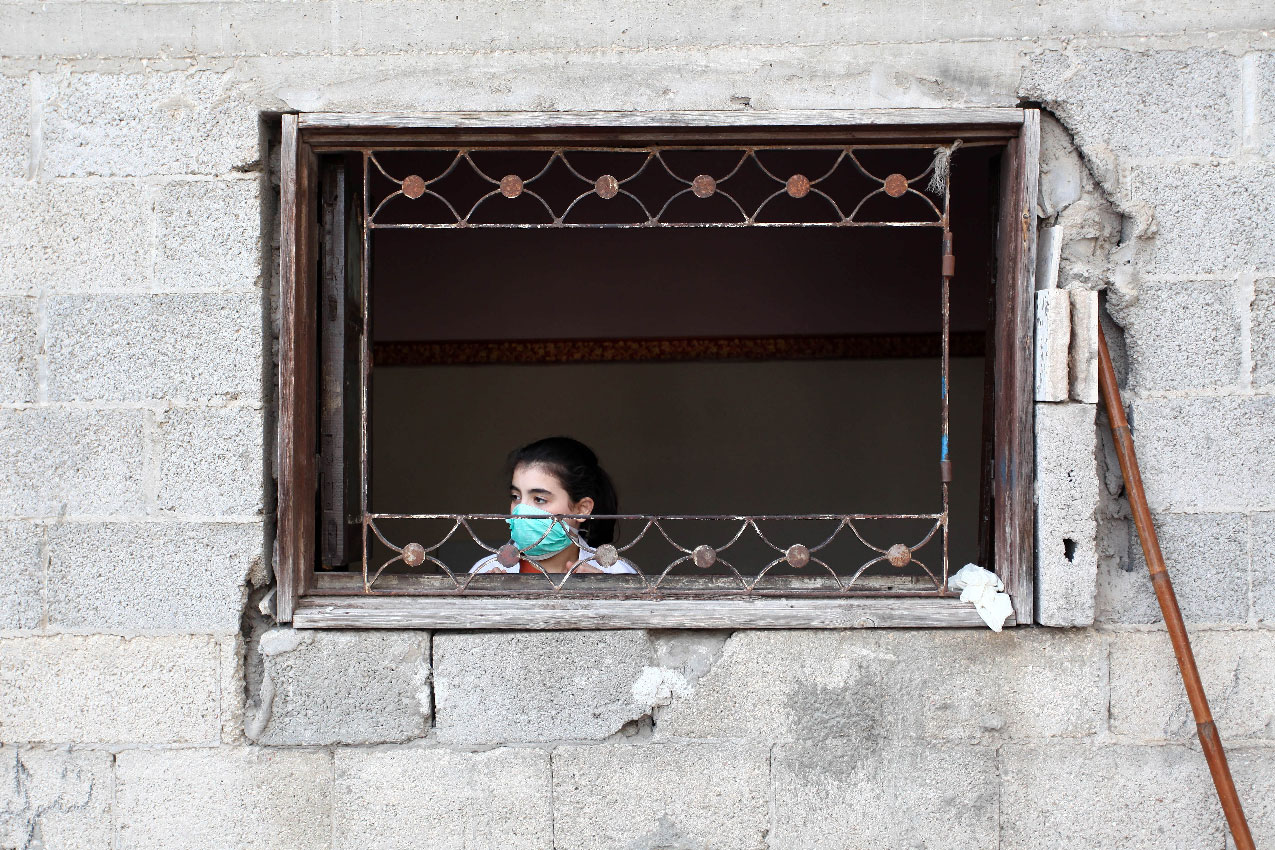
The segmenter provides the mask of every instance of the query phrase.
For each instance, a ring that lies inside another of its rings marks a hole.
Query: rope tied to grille
[[[931,193],[940,194],[945,190],[950,172],[950,162],[952,155],[963,143],[962,139],[958,139],[948,146],[940,146],[935,148],[931,177],[926,189]]]

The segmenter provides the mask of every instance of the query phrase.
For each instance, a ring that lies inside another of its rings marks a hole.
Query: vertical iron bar
[[[370,289],[370,238],[369,219],[370,149],[363,152],[362,211],[362,237],[360,294],[362,313],[362,336],[360,350],[360,490],[362,538],[362,568],[365,592],[369,592],[368,580],[369,532],[368,528],[370,507],[369,502],[369,391],[371,360]]]
[[[940,472],[942,495],[943,536],[942,541],[942,581],[941,594],[946,594],[949,568],[950,483],[952,479],[950,452],[950,283],[954,271],[953,239],[950,227],[950,197],[951,169],[950,162],[944,182],[944,195],[941,276],[941,441]]]

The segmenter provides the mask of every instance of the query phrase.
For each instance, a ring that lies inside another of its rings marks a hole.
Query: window
[[[278,578],[279,619],[314,627],[627,627],[964,626],[982,622],[944,588],[955,558],[987,564],[1005,580],[1019,623],[1032,618],[1031,305],[1038,114],[1030,109],[973,109],[870,112],[363,116],[283,116]],[[637,572],[621,575],[472,573],[475,558],[518,564],[501,510],[500,458],[518,444],[579,424],[624,466],[619,488],[632,494],[637,509],[619,512],[617,539],[596,547],[598,563],[632,562]],[[545,417],[535,406],[544,399],[570,399]]]

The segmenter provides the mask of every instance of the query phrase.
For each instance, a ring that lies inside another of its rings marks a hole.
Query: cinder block
[[[1131,405],[1131,422],[1147,496],[1153,511],[1275,510],[1275,441],[1271,440],[1269,425],[1275,418],[1275,397],[1213,397],[1134,400]]]
[[[764,850],[769,823],[770,752],[767,746],[751,743],[690,743],[686,744],[608,745],[555,748],[553,755],[554,846],[566,850],[620,850],[633,847],[694,847],[698,850]]]
[[[1046,53],[1031,60],[1024,73],[1019,94],[1041,101],[1058,114],[1084,145],[1108,147],[1121,157],[1167,157],[1222,156],[1233,154],[1239,146],[1237,115],[1240,95],[1240,71],[1238,58],[1221,51],[1198,49],[1178,50],[1079,49]]]
[[[1244,631],[1195,631],[1191,636],[1192,648],[1221,738],[1229,744],[1243,739],[1269,739],[1275,736],[1275,630],[1248,630]],[[1111,730],[1144,741],[1178,740],[1191,741],[1196,739],[1195,723],[1167,632],[1116,633],[1111,636]]]
[[[619,731],[624,724],[652,711],[651,702],[642,700],[635,686],[651,659],[651,645],[642,631],[590,631],[574,632],[441,633],[434,637],[434,666],[437,733],[441,741],[475,743],[603,738]]]
[[[1249,600],[1248,530],[1246,517],[1241,514],[1176,514],[1158,513],[1154,519],[1159,543],[1185,620],[1192,623],[1244,623],[1248,620]],[[1152,587],[1138,534],[1131,534],[1127,570],[1122,567],[1107,570],[1100,579],[1098,620],[1109,623],[1160,623],[1162,618]]]
[[[1071,304],[1071,347],[1069,361],[1070,399],[1094,405],[1099,399],[1098,374],[1098,344],[1099,308],[1098,293],[1094,291],[1074,291],[1070,292]]]
[[[1044,289],[1036,292],[1035,314],[1036,318],[1035,383],[1035,400],[1039,402],[1055,402],[1066,401],[1069,396],[1069,363],[1071,306],[1069,292],[1056,289]]]
[[[104,289],[144,290],[149,287],[153,241],[153,200],[149,190],[134,181],[115,181],[94,181],[21,183],[0,186],[0,201],[7,211],[0,219],[0,291],[33,292],[41,286],[52,292]]]
[[[263,555],[263,526],[258,523],[69,523],[49,529],[48,614],[50,625],[65,629],[111,631],[134,630],[164,630],[233,633],[239,630],[249,572],[255,571]]]
[[[80,8],[64,4],[23,3],[12,4],[0,11],[0,49],[5,57],[73,57],[77,59],[180,57],[212,57],[310,52],[319,52],[331,44],[331,14],[320,14],[313,3],[262,3],[225,7],[210,2],[183,7],[165,3],[148,9],[126,3]]]
[[[216,642],[201,636],[136,637],[58,635],[0,639],[0,740],[11,742],[143,744],[179,743],[212,745],[218,742],[218,658]]]
[[[498,749],[479,752],[462,752],[443,749],[365,749],[345,748],[336,750],[336,785],[333,847],[346,848],[376,847],[382,850],[467,850],[474,849],[535,850],[563,846],[553,839],[549,754],[535,749]]]
[[[1253,615],[1259,623],[1268,625],[1275,624],[1275,513],[1266,512],[1251,515],[1250,521],[1251,541],[1251,556]]]
[[[111,850],[113,846],[112,824],[113,760],[109,752],[62,749],[48,750],[0,746],[0,846],[23,850],[41,848],[64,850]]]
[[[157,233],[155,287],[165,291],[180,289],[252,289],[258,286],[262,273],[262,227],[261,178],[256,175],[246,175],[243,179],[207,180],[183,180],[164,183],[157,188],[155,206]]]
[[[221,747],[216,749],[130,750],[117,755],[116,800],[119,850],[205,850],[212,848],[278,847],[293,850],[326,850],[331,846],[332,756],[324,752]]]
[[[1255,129],[1260,152],[1268,156],[1275,153],[1275,51],[1267,51],[1256,54],[1257,125]]]
[[[1085,626],[1093,623],[1097,572],[1096,518],[1100,489],[1095,450],[1098,440],[1095,422],[1096,405],[1080,403],[1056,404],[1035,405],[1037,618],[1041,624],[1053,626]]]
[[[37,330],[38,323],[36,297],[0,297],[0,400],[18,403],[37,401],[37,356],[39,349]]]
[[[220,665],[220,702],[221,744],[248,744],[245,734],[246,686],[246,672],[245,643],[242,633],[223,637],[219,641]]]
[[[1239,749],[1228,746],[1228,761],[1245,814],[1257,848],[1275,846],[1275,752],[1267,748]],[[1227,850],[1233,848],[1233,842],[1228,839]]]
[[[1275,162],[1248,162],[1241,164],[1219,162],[1210,164],[1139,166],[1133,167],[1131,180],[1133,200],[1149,204],[1153,208],[1158,231],[1145,252],[1143,271],[1156,275],[1223,274],[1247,268],[1267,269],[1275,267],[1275,240],[1270,240],[1269,223],[1275,215]]]
[[[1144,283],[1139,286],[1137,301],[1114,316],[1123,324],[1129,367],[1128,380],[1130,389],[1136,392],[1156,392],[1198,389],[1235,388],[1239,384],[1243,343],[1239,302],[1234,281],[1191,281],[1168,283]]]
[[[1092,850],[1101,846],[1126,850],[1194,850],[1223,846],[1224,822],[1203,756],[1196,750],[1175,746],[1111,746],[1088,743],[1039,744],[1002,747],[1001,782],[1001,849],[1008,850],[1048,847],[1058,850]]]
[[[41,79],[48,93],[42,104],[44,126],[42,170],[46,176],[134,176],[192,174],[223,174],[246,167],[259,159],[258,109],[236,88],[231,74],[212,71],[182,72],[141,71],[133,73],[77,73]]]
[[[75,514],[139,513],[143,508],[142,469],[143,465],[142,412],[135,410],[95,410],[39,408],[20,410],[0,410],[0,515],[33,517]]]
[[[1105,720],[1105,707],[1100,692],[1105,673],[1105,650],[1092,634],[1023,629],[996,634],[989,631],[932,632],[736,632],[711,670],[684,696],[676,697],[656,717],[656,735],[678,738],[729,738],[780,742],[840,739],[876,747],[878,740],[956,740],[1094,735]],[[1056,699],[1061,691],[1075,696],[1066,700]]]
[[[133,296],[87,295],[61,296],[49,299],[48,363],[50,400],[242,400],[259,401],[262,397],[262,348],[263,318],[261,296],[255,293]]]
[[[262,509],[266,474],[263,457],[264,422],[262,410],[250,408],[174,408],[157,415],[153,443],[154,467],[158,481],[157,504],[161,511],[208,516],[259,514]]]
[[[297,632],[291,629],[275,629],[262,636],[259,647],[264,669],[247,728],[249,738],[268,745],[369,744],[406,741],[427,735],[430,717],[430,634],[406,631]]]
[[[42,551],[45,531],[41,526],[23,522],[2,522],[0,526],[0,630],[15,630],[39,628],[43,614],[43,580],[44,568]]]
[[[1258,387],[1275,387],[1275,278],[1263,278],[1255,282],[1255,295],[1251,310],[1251,354],[1253,370],[1252,383]]]
[[[997,847],[999,786],[996,750],[991,747],[902,744],[866,748],[841,742],[786,744],[775,748],[773,772],[775,828],[767,846],[779,850],[842,850],[846,848],[981,848]]]
[[[26,177],[30,142],[30,95],[27,80],[22,78],[0,77],[0,176],[14,178]]]

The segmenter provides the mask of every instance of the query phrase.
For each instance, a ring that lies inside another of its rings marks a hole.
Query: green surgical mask
[[[513,516],[506,521],[510,527],[513,543],[525,554],[536,558],[552,555],[562,551],[574,542],[565,529],[565,521],[559,520],[555,522],[549,513],[541,509],[519,503],[513,510]]]

